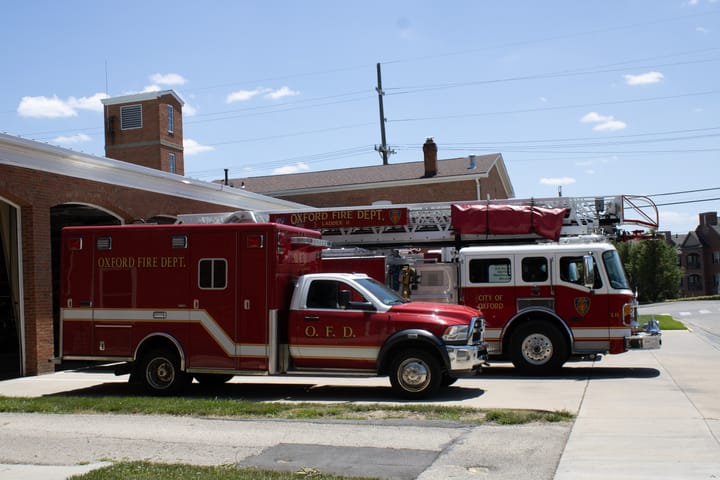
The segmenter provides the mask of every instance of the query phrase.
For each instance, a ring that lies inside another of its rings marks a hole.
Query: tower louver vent
[[[121,129],[125,130],[130,129],[142,128],[142,107],[139,103],[138,105],[130,105],[121,107]]]

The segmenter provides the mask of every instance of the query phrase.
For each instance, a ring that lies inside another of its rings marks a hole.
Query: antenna
[[[107,59],[105,59],[105,94],[109,96],[108,78],[108,74]]]

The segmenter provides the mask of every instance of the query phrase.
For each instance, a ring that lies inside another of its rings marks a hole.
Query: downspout
[[[480,182],[478,177],[475,178],[476,190],[476,199],[478,200],[482,200],[481,195]]]

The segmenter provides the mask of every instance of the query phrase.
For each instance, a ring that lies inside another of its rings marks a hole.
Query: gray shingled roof
[[[341,187],[346,185],[369,184],[417,180],[424,178],[425,172],[424,161],[404,163],[350,168],[313,172],[241,178],[236,178],[229,181],[237,188],[243,187],[251,192],[269,194],[326,187]],[[485,177],[499,161],[502,165],[502,154],[475,156],[475,168],[470,169],[470,161],[468,157],[438,160],[437,165],[437,175],[433,178],[444,178],[467,175]],[[501,175],[504,175],[504,163],[502,169]]]

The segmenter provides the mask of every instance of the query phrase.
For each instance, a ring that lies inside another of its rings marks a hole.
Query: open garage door
[[[23,296],[22,291],[21,270],[22,258],[19,240],[20,236],[18,209],[13,205],[0,199],[0,380],[22,376],[24,363],[23,347],[24,343],[24,323],[23,306],[20,300]]]
[[[53,291],[54,356],[59,357],[60,310],[59,306],[60,272],[60,245],[62,228],[69,226],[84,226],[119,225],[123,223],[122,218],[106,210],[91,205],[72,203],[59,205],[51,208],[51,237],[52,259]]]

